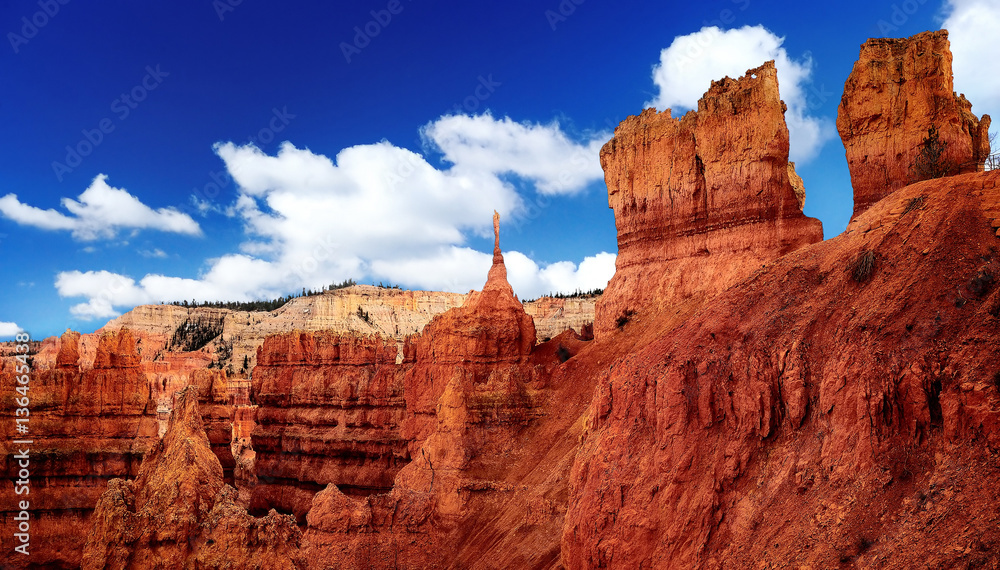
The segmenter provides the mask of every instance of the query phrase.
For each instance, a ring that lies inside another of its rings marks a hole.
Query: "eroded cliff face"
[[[94,335],[83,335],[69,330],[54,342],[43,342],[33,365],[29,394],[30,398],[31,457],[32,509],[41,514],[32,526],[32,543],[38,542],[32,562],[44,565],[78,567],[91,513],[111,478],[135,477],[145,453],[165,431],[176,392],[191,383],[201,388],[206,424],[212,448],[231,478],[234,462],[230,448],[232,437],[230,402],[225,374],[220,370],[197,369],[181,374],[160,362],[154,366],[142,359],[140,348],[143,337],[125,328]],[[0,375],[4,389],[3,422],[14,432],[14,372],[6,368]],[[13,478],[17,471],[17,462],[7,452],[4,470]],[[85,338],[97,338],[89,362],[83,358]],[[4,501],[2,517],[14,516],[14,496]],[[4,563],[17,563],[15,558]]]
[[[988,132],[991,120],[988,114],[979,119],[972,113],[972,103],[953,92],[952,58],[947,30],[926,32],[904,39],[885,38],[871,39],[862,44],[859,58],[845,84],[843,96],[838,110],[837,127],[844,144],[854,190],[854,217],[897,189],[920,180],[983,170],[983,163],[990,152]],[[926,145],[932,127],[936,131],[937,144]]]
[[[549,297],[542,297],[536,300],[523,302],[524,311],[532,318],[536,332],[537,342],[546,342],[571,329],[584,337],[593,338],[593,325],[595,318],[595,306],[600,295],[567,298]]]
[[[397,347],[394,341],[375,336],[357,336],[327,332],[294,332],[269,337],[260,348],[251,391],[253,400],[257,404],[252,442],[255,457],[257,482],[251,503],[251,510],[265,511],[271,507],[293,513],[303,522],[315,493],[331,482],[347,494],[365,495],[388,491],[399,468],[408,462],[407,443],[399,433],[405,414],[403,380],[406,364],[397,365]]]
[[[1000,173],[992,172],[923,182],[904,188],[867,210],[845,234],[778,259],[748,280],[718,296],[681,322],[656,322],[652,342],[615,365],[594,396],[573,475],[562,553],[567,568],[705,567],[767,566],[794,567],[960,567],[999,563],[1000,534],[993,523],[1000,515],[1000,461],[1000,398],[997,365],[1000,360],[1000,260],[994,226],[1000,203]]]
[[[256,364],[257,350],[268,336],[293,331],[331,331],[361,335],[376,335],[401,342],[408,336],[419,333],[433,317],[465,303],[466,294],[404,290],[364,285],[356,285],[320,294],[297,298],[271,312],[249,312],[207,307],[191,308],[168,305],[147,305],[138,307],[107,323],[102,330],[128,328],[141,340],[140,353],[143,360],[181,375],[212,364],[227,370],[233,375],[246,377]],[[540,338],[552,338],[571,327],[580,332],[583,326],[594,322],[594,299],[555,299],[543,297],[527,304],[526,310],[533,316]],[[89,368],[95,347],[84,334],[81,350],[81,365]]]
[[[211,448],[198,408],[198,388],[193,386],[179,392],[167,432],[146,454],[135,480],[112,479],[95,510],[82,560],[81,568],[219,568],[223,567],[304,568],[303,561],[298,551],[301,534],[292,517],[271,512],[264,518],[252,518],[236,502],[237,491],[223,482],[223,469]]]
[[[773,61],[769,62],[740,78],[715,81],[698,104],[698,110],[677,119],[668,110],[660,113],[651,108],[622,122],[616,129],[614,138],[601,149],[601,161],[617,227],[619,248],[615,274],[596,307],[595,334],[599,337],[625,325],[634,316],[675,307],[697,296],[719,292],[750,275],[765,263],[805,245],[823,240],[820,221],[802,215],[802,202],[791,182],[788,158],[788,134]],[[801,195],[801,178],[794,177]]]
[[[93,368],[82,371],[77,368],[79,334],[69,331],[60,339],[55,368],[35,371],[30,382],[30,433],[24,435],[35,442],[30,447],[31,510],[37,517],[31,524],[32,562],[41,565],[74,567],[78,565],[90,514],[111,478],[135,476],[143,455],[157,437],[156,421],[150,398],[150,388],[140,366],[134,338],[128,330],[100,335]],[[15,375],[8,368],[0,377],[0,428],[15,434]],[[17,480],[18,465],[12,443],[4,441],[1,445],[4,459],[3,475],[6,480]],[[7,492],[2,498],[2,523],[13,527],[16,501],[23,498]],[[0,563],[12,565],[23,564],[9,548],[0,554]]]

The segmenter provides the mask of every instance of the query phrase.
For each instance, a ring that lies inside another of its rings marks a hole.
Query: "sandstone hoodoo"
[[[591,373],[574,368],[576,355],[590,346],[570,330],[546,343],[536,345],[534,325],[508,283],[495,219],[494,261],[482,291],[470,293],[463,306],[436,316],[408,348],[400,366],[406,368],[404,387],[407,418],[399,433],[408,443],[408,462],[396,475],[391,492],[366,496],[344,492],[332,484],[315,496],[307,516],[308,528],[304,536],[306,557],[314,567],[385,568],[477,567],[489,561],[507,567],[550,567],[558,563],[558,544],[564,509],[562,502],[583,414],[592,385]]]
[[[462,306],[435,317],[415,342],[416,367],[406,374],[407,409],[406,435],[415,442],[421,442],[437,422],[434,416],[438,401],[453,377],[459,377],[462,390],[480,393],[488,400],[496,398],[492,403],[494,414],[505,408],[521,409],[524,404],[510,400],[517,398],[520,391],[517,387],[530,381],[523,366],[536,341],[535,325],[508,283],[505,264],[499,245],[499,219],[494,216],[495,241],[492,266],[482,291],[471,292]]]
[[[389,491],[398,472],[421,452],[423,441],[442,429],[441,400],[447,389],[467,408],[468,424],[496,431],[523,424],[531,414],[525,387],[533,381],[535,364],[529,360],[535,341],[534,325],[508,283],[499,241],[499,223],[495,218],[494,261],[483,290],[469,293],[463,305],[435,317],[418,336],[407,339],[398,358],[396,342],[375,336],[296,332],[269,337],[258,352],[258,366],[254,369],[251,397],[258,406],[252,439],[257,480],[251,505],[258,512],[274,507],[302,518],[309,511],[315,492],[332,483],[344,495],[361,497]]]
[[[698,295],[719,292],[750,275],[764,263],[803,246],[823,240],[821,222],[802,215],[801,181],[788,161],[789,141],[774,63],[769,62],[738,79],[717,80],[699,102],[697,110],[675,119],[669,110],[659,113],[653,108],[626,119],[616,128],[614,138],[603,146],[600,157],[618,232],[617,270],[596,308],[595,332],[599,337],[620,328],[635,314],[672,307]]]
[[[861,47],[859,58],[846,82],[837,117],[837,127],[844,145],[854,190],[854,217],[897,189],[917,181],[968,172],[982,171],[984,162],[990,152],[989,132],[990,118],[987,114],[980,119],[972,113],[972,104],[962,95],[954,93],[951,50],[947,30],[926,32],[904,39],[881,38],[868,40]]]
[[[94,513],[81,567],[87,569],[118,568],[215,568],[239,566],[265,568],[303,568],[304,564],[298,551],[301,535],[292,518],[272,512],[263,518],[251,518],[236,502],[237,491],[223,482],[223,468],[211,449],[198,408],[198,388],[193,386],[179,392],[166,436],[149,450],[135,480],[111,480]]]

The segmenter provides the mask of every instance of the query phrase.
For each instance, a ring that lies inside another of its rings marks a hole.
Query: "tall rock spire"
[[[492,266],[488,273],[487,281],[484,286],[483,291],[501,290],[509,293],[512,298],[514,295],[513,290],[507,279],[507,274],[501,249],[499,243],[499,215],[497,211],[494,211],[493,219],[494,239],[493,262]]]

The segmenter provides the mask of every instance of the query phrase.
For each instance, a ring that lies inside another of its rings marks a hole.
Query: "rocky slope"
[[[890,193],[913,182],[942,176],[983,170],[983,163],[990,152],[989,135],[990,117],[986,114],[980,120],[971,112],[972,104],[965,97],[954,93],[950,45],[947,30],[940,30],[902,39],[882,38],[869,40],[862,45],[859,58],[845,84],[843,96],[838,111],[837,126],[845,148],[854,192],[854,212],[856,216]],[[935,129],[939,144],[925,147],[931,128]]]
[[[629,320],[632,314],[665,310],[697,295],[714,294],[747,277],[764,263],[803,246],[823,240],[820,221],[802,215],[802,202],[791,182],[794,178],[801,191],[801,182],[788,161],[788,135],[774,62],[769,62],[738,79],[717,80],[699,102],[697,110],[675,119],[669,109],[659,114],[651,108],[622,122],[600,152],[611,206],[614,210],[619,248],[615,274],[596,308],[595,332],[600,338]]]
[[[893,193],[858,217],[843,235],[785,256],[703,306],[681,323],[659,320],[641,323],[655,340],[615,366],[593,400],[573,474],[562,555],[567,568],[671,566],[717,568],[740,566],[803,567],[956,568],[1000,563],[1000,533],[996,528],[1000,482],[1000,287],[1000,256],[991,218],[1000,202],[999,172],[922,182]]]

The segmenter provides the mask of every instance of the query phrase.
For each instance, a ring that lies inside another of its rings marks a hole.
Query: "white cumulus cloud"
[[[990,114],[995,126],[1000,119],[1000,61],[996,56],[994,35],[1000,27],[1000,0],[947,0],[944,7],[945,17],[942,27],[948,30],[953,58],[954,87],[956,92],[964,93],[973,105],[973,112],[979,115]]]
[[[775,60],[781,96],[788,108],[785,115],[790,135],[790,161],[807,162],[816,156],[827,141],[835,136],[832,120],[810,115],[805,89],[812,70],[812,60],[807,56],[797,59],[792,58],[782,46],[784,40],[760,25],[726,30],[714,26],[704,27],[697,32],[675,38],[670,46],[661,51],[659,63],[653,67],[653,80],[659,91],[658,96],[645,104],[662,110],[669,108],[678,111],[696,109],[698,100],[708,89],[712,81],[726,76],[736,78],[769,60]]]
[[[13,337],[19,333],[22,329],[16,323],[12,322],[0,322],[0,338],[6,338]]]
[[[548,125],[528,125],[515,122],[508,117],[498,121],[488,114],[478,116],[456,115],[443,117],[425,128],[422,133],[443,152],[445,159],[454,164],[458,170],[496,174],[513,174],[534,180],[539,191],[544,194],[571,194],[583,189],[594,180],[604,176],[599,161],[599,151],[604,142],[611,138],[611,133],[598,133],[588,143],[580,144],[571,141],[555,123]]]
[[[442,248],[425,257],[375,261],[372,265],[372,274],[377,279],[386,279],[392,283],[405,282],[424,289],[462,292],[481,288],[492,262],[492,253],[481,252],[465,247],[450,246]],[[563,261],[541,265],[519,251],[504,252],[508,280],[516,293],[522,298],[535,298],[549,293],[583,291],[605,288],[615,270],[615,254],[604,252],[585,258],[579,265],[569,261]]]
[[[47,230],[69,230],[77,240],[91,241],[101,238],[113,238],[119,230],[126,229],[134,230],[151,229],[167,232],[191,235],[201,235],[201,228],[191,217],[172,208],[160,208],[155,210],[144,204],[135,196],[123,189],[111,187],[107,182],[107,176],[101,174],[96,177],[89,186],[77,199],[63,198],[62,205],[69,215],[50,209],[41,209],[21,202],[15,194],[8,194],[0,198],[0,214],[20,224]]]
[[[206,261],[204,271],[194,278],[149,274],[138,279],[105,271],[69,271],[58,274],[55,285],[60,296],[86,298],[70,310],[79,318],[108,318],[137,304],[186,300],[244,300],[274,298],[305,288],[314,289],[349,278],[380,280],[411,287],[462,292],[483,286],[493,253],[477,252],[466,245],[470,235],[491,236],[492,211],[497,210],[504,221],[513,222],[526,213],[524,187],[505,178],[514,174],[538,194],[572,194],[603,178],[598,158],[599,147],[610,134],[596,134],[576,143],[556,124],[525,124],[486,115],[446,116],[422,128],[422,135],[450,166],[434,167],[423,155],[387,142],[347,147],[331,157],[285,142],[273,156],[252,145],[218,144],[214,148],[238,187],[239,196],[227,213],[243,222],[245,237],[238,250]],[[576,264],[568,261],[540,265],[519,252],[506,253],[511,284],[521,297],[604,287],[614,272],[614,254],[602,253]]]

